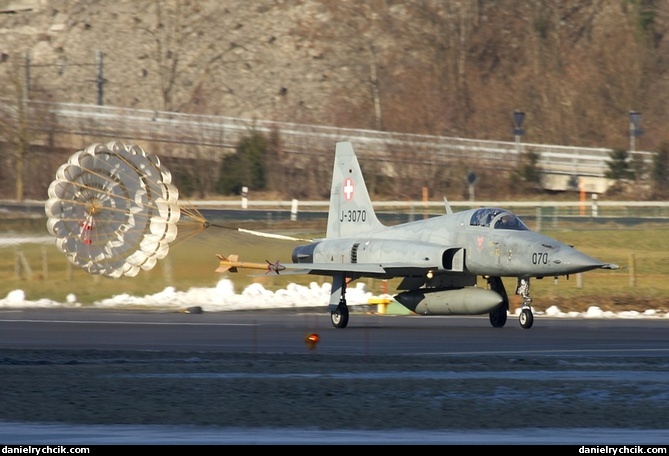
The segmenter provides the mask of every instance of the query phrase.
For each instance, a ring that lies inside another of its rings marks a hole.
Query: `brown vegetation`
[[[669,22],[669,0],[579,0],[536,2],[499,1],[335,2],[317,0],[248,2],[244,0],[125,2],[51,0],[34,10],[0,14],[0,33],[5,45],[0,51],[0,76],[7,82],[0,97],[14,101],[23,94],[33,99],[274,120],[357,128],[512,141],[512,111],[520,109],[526,113],[524,142],[624,149],[629,148],[629,111],[642,111],[645,135],[636,139],[636,149],[656,151],[666,139],[669,82],[665,77]],[[30,160],[30,153],[6,140],[16,133],[3,131],[0,118],[0,139],[5,169],[14,170],[22,159],[31,167],[45,160]],[[481,196],[514,197],[519,190],[513,175],[505,182],[486,179],[492,189],[481,187]],[[458,199],[467,191],[460,181],[448,175],[452,170],[434,170],[427,180],[452,180],[445,188],[450,196]],[[0,175],[3,194],[15,184],[6,171]],[[330,162],[308,179],[317,181],[330,169]],[[295,184],[300,180],[285,169],[285,179]]]

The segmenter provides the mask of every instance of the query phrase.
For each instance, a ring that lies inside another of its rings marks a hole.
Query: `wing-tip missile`
[[[266,260],[266,264],[260,263],[240,262],[237,255],[230,255],[227,257],[217,254],[219,261],[219,266],[216,270],[216,272],[238,272],[238,268],[261,270],[267,271],[267,273],[272,272],[278,273],[286,268],[278,262],[272,263]]]

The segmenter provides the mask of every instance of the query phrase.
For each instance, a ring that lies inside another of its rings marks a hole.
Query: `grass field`
[[[69,264],[53,243],[0,246],[0,299],[5,298],[9,292],[20,289],[25,291],[26,299],[33,301],[44,298],[65,302],[68,294],[73,293],[83,305],[120,294],[139,296],[155,294],[169,286],[184,291],[192,287],[214,287],[224,276],[233,280],[237,293],[253,282],[259,282],[268,289],[277,290],[291,283],[308,284],[312,282],[323,283],[327,277],[246,273],[224,274],[214,272],[218,265],[216,254],[239,254],[240,260],[255,262],[275,261],[290,262],[291,251],[298,243],[261,238],[233,231],[210,228],[196,236],[173,245],[168,256],[149,271],[142,271],[138,276],[112,279],[91,275]],[[597,270],[568,278],[532,280],[531,289],[534,309],[543,310],[554,304],[564,311],[583,311],[593,305],[612,310],[669,310],[669,229],[661,226],[633,227],[599,226],[582,228],[543,230],[543,233],[567,243],[604,262],[617,263],[621,268],[617,270]],[[0,220],[0,232],[4,237],[34,235],[46,236],[45,219]],[[381,294],[383,283],[379,280],[363,279],[373,293]],[[511,296],[515,288],[515,279],[504,279],[507,290]],[[389,280],[388,289],[391,294],[397,282]]]

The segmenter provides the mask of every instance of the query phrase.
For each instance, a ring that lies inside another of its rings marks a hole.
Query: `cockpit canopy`
[[[470,222],[471,226],[492,227],[495,229],[500,229],[524,231],[530,230],[515,214],[505,210],[497,208],[482,208],[475,211],[472,216]]]

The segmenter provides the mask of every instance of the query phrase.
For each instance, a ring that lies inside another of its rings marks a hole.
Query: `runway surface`
[[[396,316],[352,313],[347,329],[332,328],[327,313],[314,311],[258,311],[189,313],[149,311],[62,309],[21,309],[0,311],[0,348],[151,350],[189,350],[225,353],[306,353],[304,335],[315,332],[319,334],[318,352],[336,354],[409,354],[413,355],[516,354],[527,356],[570,356],[574,355],[629,356],[650,355],[664,358],[669,356],[669,319],[554,319],[537,317],[532,329],[522,329],[514,317],[510,317],[504,328],[492,328],[487,317]]]
[[[166,421],[121,419],[112,423],[106,417],[99,423],[45,422],[44,415],[24,413],[22,402],[16,401],[16,421],[6,412],[0,425],[0,443],[31,444],[136,444],[332,444],[423,444],[669,444],[669,331],[668,319],[574,319],[537,317],[531,330],[522,329],[513,317],[504,328],[492,328],[486,317],[423,317],[352,313],[347,329],[333,328],[325,311],[271,311],[192,313],[71,309],[18,309],[0,311],[0,367],[5,374],[4,406],[9,407],[17,393],[10,385],[30,384],[36,398],[41,385],[61,384],[70,389],[63,397],[53,394],[54,407],[65,410],[82,392],[111,383],[110,378],[125,382],[128,391],[156,383],[169,391],[189,391],[189,385],[197,384],[199,389],[212,388],[211,398],[221,395],[232,411],[239,400],[238,416],[243,416],[249,403],[259,403],[273,388],[285,393],[276,404],[315,406],[311,397],[320,397],[319,385],[346,384],[347,399],[333,391],[332,400],[356,414],[355,404],[367,401],[387,415],[397,414],[398,423],[409,423],[413,428],[382,429],[374,423],[369,430],[300,428],[300,413],[286,419],[298,427],[264,426],[255,415],[239,419],[244,426],[233,426],[225,414],[211,419],[224,425],[211,428],[205,416],[180,424],[179,416]],[[90,386],[72,372],[98,364],[110,365],[102,376],[90,379]],[[450,413],[462,417],[463,426],[441,425]],[[305,341],[306,334],[318,334],[318,344],[309,346]],[[12,377],[21,366],[29,378]],[[468,421],[464,411],[480,412]],[[58,378],[35,377],[42,371]],[[103,405],[93,411],[104,417]],[[287,404],[286,392],[296,394]],[[84,406],[76,413],[87,414]]]

